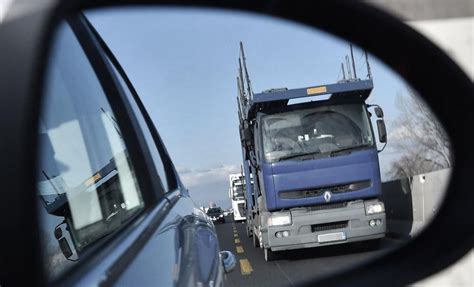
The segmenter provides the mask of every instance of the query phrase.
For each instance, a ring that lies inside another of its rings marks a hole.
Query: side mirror
[[[249,146],[251,143],[252,137],[252,133],[250,128],[248,124],[248,122],[244,122],[244,123],[243,127],[241,124],[239,127],[242,146]]]
[[[378,118],[383,118],[384,116],[384,114],[382,108],[381,108],[378,106],[374,108],[375,113]]]
[[[65,258],[69,259],[73,254],[73,253],[67,240],[65,237],[63,237],[58,240],[60,247],[60,248],[62,252],[65,257]]]
[[[249,158],[253,165],[257,168],[259,167],[259,163],[258,165],[259,162],[257,160],[257,156],[254,151],[250,151],[249,156],[251,157]]]
[[[377,126],[378,130],[379,140],[381,143],[385,143],[387,142],[387,138],[386,127],[384,121],[379,119],[378,121],[377,119]]]
[[[74,254],[67,240],[63,235],[62,229],[61,228],[59,224],[55,229],[54,231],[54,235],[56,239],[57,239],[61,250],[66,259],[68,259]]]
[[[235,269],[236,265],[236,260],[235,256],[232,252],[228,251],[221,251],[220,254],[221,262],[222,262],[225,273],[229,273],[233,271]]]

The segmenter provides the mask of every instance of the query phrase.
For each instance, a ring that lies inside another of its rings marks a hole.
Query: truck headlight
[[[383,202],[377,202],[373,203],[370,203],[366,204],[365,209],[366,207],[366,214],[369,215],[374,214],[381,213],[385,212],[385,210]]]
[[[222,214],[218,217],[222,218],[224,216]]]
[[[267,220],[267,225],[270,226],[275,226],[288,225],[292,223],[291,216],[291,214],[289,213],[275,213],[277,214],[272,214]]]

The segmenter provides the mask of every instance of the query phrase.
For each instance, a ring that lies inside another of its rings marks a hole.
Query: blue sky
[[[341,63],[349,52],[349,44],[317,30],[286,21],[264,16],[215,10],[157,8],[135,9],[98,10],[87,14],[89,18],[121,63],[142,99],[185,183],[197,204],[207,204],[210,200],[226,207],[231,202],[227,199],[228,173],[240,171],[241,158],[236,101],[237,92],[236,81],[240,40],[244,43],[249,71],[254,92],[259,92],[266,89],[282,87],[295,88],[334,83],[341,77],[340,70]],[[407,88],[403,80],[374,58],[369,55],[375,87],[368,101],[383,106],[390,134],[390,123],[397,115],[395,101],[397,94],[407,94]],[[366,76],[365,63],[360,49],[356,49],[354,55],[358,76],[362,78]],[[382,173],[394,156],[388,148],[381,156]]]

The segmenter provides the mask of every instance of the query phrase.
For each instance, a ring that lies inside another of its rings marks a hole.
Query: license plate
[[[318,242],[321,243],[337,241],[341,241],[346,240],[346,237],[345,232],[339,232],[335,233],[331,233],[318,235]]]

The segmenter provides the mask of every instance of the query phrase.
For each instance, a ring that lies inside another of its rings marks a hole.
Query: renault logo
[[[326,202],[329,202],[331,199],[331,193],[329,191],[325,191],[323,196]]]

